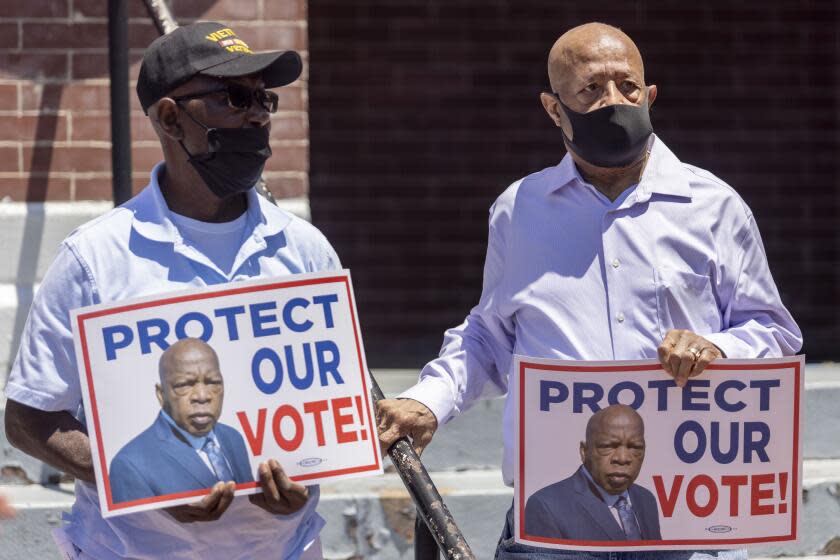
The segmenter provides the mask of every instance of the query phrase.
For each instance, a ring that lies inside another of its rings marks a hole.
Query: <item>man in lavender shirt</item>
[[[561,133],[568,152],[559,164],[516,181],[499,197],[490,210],[489,237],[481,298],[462,324],[446,332],[440,356],[422,369],[419,383],[396,398],[378,403],[380,438],[384,449],[401,436],[409,436],[419,452],[430,442],[437,427],[463,412],[479,398],[507,393],[514,354],[572,360],[658,359],[680,387],[718,357],[745,358],[793,356],[803,345],[800,331],[781,301],[770,272],[753,213],[733,189],[707,171],[682,163],[652,131],[648,110],[657,97],[657,86],[645,84],[643,60],[634,42],[619,29],[595,22],[571,29],[557,40],[549,53],[548,70],[552,91],[540,94],[544,108]],[[565,552],[514,544],[513,523],[510,511],[497,551],[497,559],[659,559],[746,558],[746,551],[702,552]],[[507,398],[504,415],[504,480],[513,484],[513,402]]]

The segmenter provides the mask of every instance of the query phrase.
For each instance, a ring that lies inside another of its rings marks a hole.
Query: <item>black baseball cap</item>
[[[153,104],[179,86],[197,75],[224,78],[260,74],[267,88],[279,87],[295,81],[301,73],[302,63],[299,54],[294,51],[276,51],[255,54],[241,38],[228,26],[217,22],[197,22],[177,29],[154,40],[145,51],[138,77],[136,89],[144,112]]]

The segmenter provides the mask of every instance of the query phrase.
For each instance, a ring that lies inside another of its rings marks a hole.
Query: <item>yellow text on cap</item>
[[[224,28],[216,31],[204,37],[208,40],[213,41],[218,41],[224,38],[229,37],[235,37],[236,35],[232,29],[228,28]]]

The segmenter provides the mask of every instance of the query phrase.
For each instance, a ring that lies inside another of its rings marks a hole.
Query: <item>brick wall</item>
[[[645,58],[648,82],[659,84],[659,96],[652,113],[654,127],[680,158],[710,170],[734,186],[754,209],[777,283],[806,336],[806,349],[813,358],[840,358],[840,261],[838,257],[840,194],[839,86],[840,60],[840,5],[832,1],[769,0],[762,2],[607,1],[563,2],[540,0],[314,0],[308,8],[312,82],[310,86],[311,202],[314,221],[326,232],[353,273],[371,364],[416,365],[437,351],[444,328],[459,323],[478,298],[485,245],[487,207],[510,182],[530,172],[555,164],[563,155],[562,140],[541,109],[537,93],[546,86],[545,57],[555,38],[570,26],[596,19],[620,26],[636,40]]]
[[[19,201],[111,199],[109,93],[107,35],[107,0],[1,0],[0,5],[0,196]],[[306,58],[306,0],[170,0],[173,13],[181,25],[198,19],[228,22],[254,49],[296,49]],[[275,155],[268,163],[266,176],[270,187],[278,197],[304,196],[308,187],[308,125],[306,111],[306,77],[279,91],[282,105],[273,119],[272,134]],[[132,164],[135,191],[147,183],[149,168],[162,158],[156,135],[139,107],[134,88],[143,48],[157,36],[141,0],[127,0],[131,19],[129,23],[131,124],[133,141]]]

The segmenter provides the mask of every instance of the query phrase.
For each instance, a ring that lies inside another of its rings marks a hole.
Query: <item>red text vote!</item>
[[[268,409],[262,408],[257,410],[256,419],[251,419],[244,410],[237,413],[245,437],[254,456],[261,456],[267,425],[271,431],[271,434],[278,446],[285,451],[292,452],[299,448],[307,434],[313,433],[318,446],[322,447],[330,443],[344,444],[369,439],[361,398],[348,396],[304,403],[301,410],[291,405],[285,404],[278,407],[272,414],[269,422]]]
[[[686,482],[685,475],[675,475],[667,487],[663,477],[659,475],[652,476],[662,514],[666,517],[672,517],[677,504],[680,500],[684,500],[690,512],[697,517],[707,517],[716,511],[721,500],[728,500],[728,508],[730,517],[736,517],[742,514],[739,505],[742,491],[748,493],[750,505],[748,515],[753,516],[779,514],[788,512],[788,472],[766,474],[721,476],[717,480],[707,475],[695,475]]]

